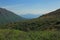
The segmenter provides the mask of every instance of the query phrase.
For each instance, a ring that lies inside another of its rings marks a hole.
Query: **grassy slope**
[[[38,31],[32,32],[34,31],[26,32],[21,31],[17,30],[13,30],[5,29],[0,29],[0,40],[60,40],[60,32],[58,31]]]

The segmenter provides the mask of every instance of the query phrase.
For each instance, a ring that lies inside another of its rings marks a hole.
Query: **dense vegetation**
[[[11,22],[3,24],[0,24],[0,40],[60,40],[60,17],[59,19],[60,15],[60,9],[57,10],[52,12],[51,12],[47,14],[46,14],[34,19],[21,21],[15,22]],[[11,16],[11,15],[10,14],[10,16]],[[4,21],[3,20],[3,22],[4,22]]]
[[[60,32],[58,31],[34,31],[36,32],[32,31],[26,32],[18,30],[14,30],[4,29],[0,29],[0,40],[60,40]]]

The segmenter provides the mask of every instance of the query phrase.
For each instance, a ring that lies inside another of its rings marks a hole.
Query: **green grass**
[[[17,30],[5,29],[0,29],[0,40],[60,40],[60,32],[58,31],[34,31],[36,32],[32,31],[26,32]]]

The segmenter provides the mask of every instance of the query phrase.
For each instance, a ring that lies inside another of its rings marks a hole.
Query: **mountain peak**
[[[52,16],[59,17],[60,15],[60,9],[57,9],[57,10],[47,13],[46,14],[41,16],[42,17],[47,17]],[[40,18],[40,17],[39,16],[39,18]]]
[[[58,9],[57,10],[57,11],[60,10],[60,8]]]
[[[10,12],[12,12],[4,8],[0,8],[0,14],[3,14],[1,13],[5,14]]]
[[[17,21],[24,20],[24,18],[19,16],[20,15],[17,15],[14,13],[4,8],[0,8],[0,24],[4,23],[2,24],[7,23],[16,22]]]
[[[48,16],[51,15],[60,15],[60,9],[58,9],[56,10],[51,12],[47,14]]]
[[[0,8],[0,12],[2,10],[6,10],[8,9],[2,8]]]

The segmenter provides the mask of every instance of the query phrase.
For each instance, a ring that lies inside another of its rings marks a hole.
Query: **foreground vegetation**
[[[17,30],[5,29],[0,29],[0,40],[60,40],[60,32],[58,31],[46,31],[48,30],[44,31],[34,31],[36,32],[32,31],[26,32]]]

